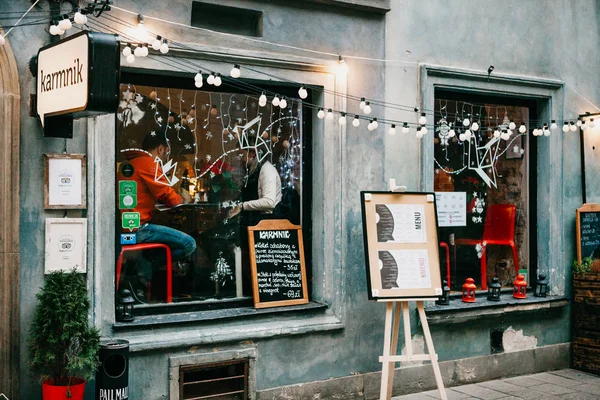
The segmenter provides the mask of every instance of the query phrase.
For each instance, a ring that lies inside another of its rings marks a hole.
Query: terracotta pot
[[[86,381],[79,378],[73,378],[70,386],[55,386],[51,378],[42,383],[42,396],[43,400],[84,400],[84,394]],[[67,393],[70,390],[71,397],[68,397]]]

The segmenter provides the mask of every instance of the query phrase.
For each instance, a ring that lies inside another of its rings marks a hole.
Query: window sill
[[[487,301],[487,295],[477,298],[475,303],[465,303],[461,301],[460,297],[451,299],[450,305],[442,306],[436,304],[432,302],[426,309],[428,323],[432,325],[446,323],[462,323],[467,321],[500,315],[508,313],[521,313],[565,307],[569,305],[569,298],[565,296],[549,296],[544,298],[540,298],[530,295],[525,299],[514,299],[511,294],[503,294],[499,302]]]
[[[325,305],[313,301],[305,305],[260,309],[248,307],[242,308],[153,316],[138,317],[131,323],[113,323],[113,338],[129,340],[131,352],[141,352],[167,348],[190,347],[230,342],[238,342],[273,337],[343,329],[345,324]]]

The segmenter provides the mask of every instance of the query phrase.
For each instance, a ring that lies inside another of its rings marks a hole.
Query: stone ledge
[[[391,0],[305,0],[306,2],[310,2],[336,6],[344,8],[350,8],[355,9],[377,13],[384,14],[391,10]]]

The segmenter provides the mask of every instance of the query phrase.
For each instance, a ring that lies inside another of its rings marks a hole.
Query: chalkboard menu
[[[248,227],[250,255],[252,273],[254,301],[255,308],[263,308],[308,303],[303,243],[301,226],[293,225],[287,220],[264,220],[255,226]]]
[[[600,258],[600,204],[585,204],[581,208],[577,209],[576,214],[577,257],[580,263],[584,257]]]

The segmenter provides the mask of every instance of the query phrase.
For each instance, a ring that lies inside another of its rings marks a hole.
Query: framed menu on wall
[[[435,193],[393,192],[372,192],[362,191],[361,196],[365,256],[369,299],[434,299],[442,295],[442,287],[440,270]]]
[[[44,209],[86,209],[86,156],[83,154],[44,154]]]
[[[55,271],[70,271],[74,269],[81,273],[86,273],[87,227],[87,219],[83,218],[46,218],[45,245],[45,274]]]

